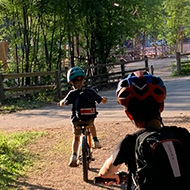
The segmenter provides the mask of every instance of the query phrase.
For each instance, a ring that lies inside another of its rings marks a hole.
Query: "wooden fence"
[[[176,52],[176,56],[177,68],[177,72],[179,76],[181,73],[181,67],[186,63],[190,63],[190,60],[182,61],[182,57],[190,58],[188,57],[190,54],[190,53],[184,53]]]
[[[66,94],[71,87],[66,80],[66,69],[60,73],[59,71],[42,72],[26,73],[18,74],[14,73],[10,74],[4,74],[0,73],[0,100],[1,102],[6,99],[14,96],[13,92],[15,92],[17,96],[20,95],[31,94],[29,93],[37,92],[43,89],[48,90],[50,89],[55,90],[56,96],[59,99]],[[126,62],[122,61],[118,63],[104,64],[91,67],[88,67],[84,69],[87,75],[86,80],[86,86],[91,87],[95,87],[99,89],[106,89],[115,87],[118,82],[123,78],[125,78],[128,73],[133,72],[137,70],[145,70],[149,71],[148,58],[146,57],[143,59],[135,60]],[[34,84],[25,86],[23,85],[11,87],[5,87],[5,81],[11,79],[17,80],[20,79],[25,80],[30,77],[34,78]],[[43,76],[50,76],[55,80],[49,84],[39,84],[35,79]],[[107,74],[97,74],[93,76],[92,71],[101,69],[105,69],[106,66]],[[127,66],[131,63],[135,63],[133,68]],[[153,69],[151,66],[151,72],[153,75]]]
[[[143,59],[139,59],[125,62],[126,61],[122,61],[118,63],[114,63],[101,65],[90,67],[89,67],[85,69],[86,73],[89,73],[89,70],[97,68],[101,68],[102,69],[107,68],[105,69],[109,72],[103,74],[99,74],[92,76],[88,76],[86,79],[86,85],[91,87],[93,86],[98,88],[99,89],[106,88],[110,88],[115,86],[121,79],[126,77],[126,75],[137,70],[145,70],[149,71],[148,60],[147,56]],[[134,63],[134,68],[131,69],[131,68],[127,66],[131,63]],[[139,64],[135,66],[136,63],[140,63],[140,65]],[[153,73],[153,69],[151,69],[151,73]],[[145,64],[141,64],[141,63],[143,63]]]
[[[49,90],[47,89],[56,89],[57,97],[60,98],[61,98],[60,81],[60,75],[59,71],[52,71],[48,72],[41,72],[27,73],[17,74],[19,73],[4,74],[0,73],[0,100],[1,102],[5,100],[7,98],[15,96],[14,92],[16,92],[16,96],[21,95],[30,94],[31,92],[38,91],[39,91],[43,89]],[[33,77],[36,79],[37,79],[42,76],[54,76],[52,77],[56,80],[51,84],[38,84],[37,80],[35,81],[35,85],[20,86],[16,85],[13,87],[4,87],[4,81],[11,79],[15,79],[20,80],[18,79],[24,80],[22,79],[26,80],[26,78]],[[6,92],[10,92],[11,93],[6,93]]]

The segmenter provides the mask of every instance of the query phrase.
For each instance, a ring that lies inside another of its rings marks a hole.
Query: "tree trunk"
[[[53,51],[54,39],[55,27],[56,21],[56,17],[54,14],[54,19],[53,20],[54,24],[52,33],[51,38],[50,50],[49,57],[49,68],[48,66],[50,72],[52,68],[52,55]]]
[[[29,53],[30,43],[29,39],[28,26],[28,19],[27,8],[25,4],[23,4],[23,14],[24,26],[24,30],[23,28],[24,32],[23,31],[24,35],[24,41],[25,57],[25,71],[26,73],[29,72]],[[28,76],[26,79],[26,85],[29,85],[30,83],[30,79]]]
[[[61,70],[61,65],[62,61],[61,63],[62,54],[62,50],[61,45],[63,40],[63,36],[64,35],[60,34],[59,43],[58,52],[58,56],[57,67],[56,67],[60,72]]]
[[[76,66],[74,64],[74,47],[73,36],[71,36],[70,32],[68,35],[69,45],[70,59],[70,63],[71,67],[72,67]]]

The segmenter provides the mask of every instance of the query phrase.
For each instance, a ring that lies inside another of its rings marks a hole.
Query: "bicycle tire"
[[[88,171],[89,167],[88,152],[88,148],[86,136],[83,136],[82,141],[82,160],[83,174],[83,179],[86,183],[88,180]]]

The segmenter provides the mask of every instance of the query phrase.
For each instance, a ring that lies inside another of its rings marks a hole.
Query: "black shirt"
[[[76,89],[69,91],[69,92],[63,100],[65,105],[73,104],[72,105],[72,113],[71,117],[73,121],[76,120],[77,120],[76,114],[75,103],[77,98],[81,92],[82,91],[86,90],[89,91],[92,96],[93,99],[99,104],[101,102],[102,98],[94,89],[88,88],[84,88],[86,89],[78,90],[80,89]]]
[[[139,130],[141,131],[135,132],[136,133],[126,135],[124,139],[121,141],[119,143],[113,153],[113,165],[116,166],[125,163],[129,168],[130,169],[133,165],[133,170],[136,164],[135,159],[135,150],[136,140],[138,136],[144,132],[144,130]]]

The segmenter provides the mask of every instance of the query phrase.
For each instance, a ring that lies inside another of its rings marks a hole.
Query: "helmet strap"
[[[163,128],[164,127],[166,126],[164,124],[161,116],[158,117],[158,118]]]
[[[125,112],[129,119],[132,121],[134,120],[132,115],[130,114],[126,108],[125,107]]]

